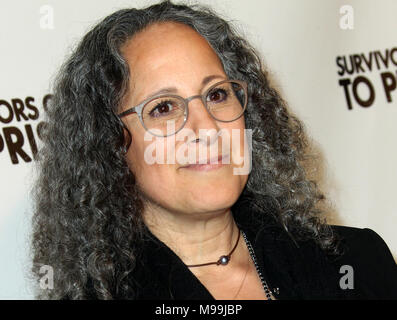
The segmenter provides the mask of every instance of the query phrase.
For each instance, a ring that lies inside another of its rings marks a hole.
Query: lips
[[[229,155],[220,155],[207,159],[199,160],[195,163],[186,165],[180,168],[200,171],[208,171],[212,170],[217,169],[224,166],[229,163]]]

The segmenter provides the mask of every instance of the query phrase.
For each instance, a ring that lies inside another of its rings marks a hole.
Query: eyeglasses
[[[213,85],[209,88],[201,95],[195,95],[185,99],[177,95],[167,94],[162,94],[145,100],[138,105],[118,114],[120,118],[137,112],[140,121],[144,128],[152,134],[156,136],[166,137],[175,134],[183,128],[188,118],[188,103],[196,98],[200,98],[212,118],[221,122],[231,122],[237,120],[245,111],[247,104],[247,86],[246,82],[238,80],[223,80]]]

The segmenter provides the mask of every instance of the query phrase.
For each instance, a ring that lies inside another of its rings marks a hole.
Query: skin
[[[196,264],[214,261],[231,250],[237,240],[238,230],[231,213],[230,208],[238,199],[247,181],[248,175],[234,175],[232,169],[243,166],[235,164],[233,152],[231,163],[210,171],[201,171],[189,170],[181,164],[148,164],[144,158],[145,150],[152,141],[144,141],[145,131],[136,113],[122,119],[132,134],[132,143],[126,156],[130,168],[145,199],[144,221],[151,231],[178,255],[185,264]],[[159,24],[154,24],[137,34],[122,47],[122,52],[128,63],[131,76],[128,93],[124,100],[122,111],[137,105],[153,93],[165,87],[175,87],[178,95],[185,98],[202,93],[213,84],[227,78],[219,58],[204,38],[191,28],[182,24],[167,22]],[[202,282],[216,299],[265,299],[263,291],[242,236],[228,266],[209,266],[189,269]],[[226,123],[217,121],[211,117],[200,99],[193,99],[189,104],[189,117],[184,127],[193,131],[195,136],[178,141],[179,132],[174,136],[176,149],[184,144],[198,148],[199,129],[227,130],[231,135],[232,129],[239,129],[241,133],[239,143],[243,153],[244,116],[233,122]],[[204,86],[201,81],[208,76],[217,76]],[[212,142],[221,145],[222,138],[214,136]],[[209,149],[211,145],[207,141],[204,146]],[[161,138],[165,142],[172,137]]]

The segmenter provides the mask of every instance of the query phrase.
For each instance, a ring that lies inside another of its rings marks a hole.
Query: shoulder
[[[353,259],[357,259],[361,260],[367,258],[371,259],[375,258],[382,259],[379,261],[383,261],[396,267],[396,264],[392,255],[386,243],[374,230],[367,228],[361,228],[344,226],[330,225],[333,231],[341,241],[342,249],[345,249],[344,256]]]
[[[366,296],[371,298],[388,298],[397,299],[397,265],[385,241],[374,231],[368,228],[357,228],[353,227],[332,225],[331,228],[340,240],[340,248],[342,251],[341,255],[337,258],[333,262],[341,274],[341,276],[346,272],[351,272],[354,280],[354,286]]]

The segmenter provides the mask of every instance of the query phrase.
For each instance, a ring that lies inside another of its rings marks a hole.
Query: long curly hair
[[[154,23],[169,21],[182,23],[191,27],[205,38],[219,57],[228,76],[248,82],[249,99],[245,119],[246,128],[252,129],[252,169],[245,187],[237,203],[247,199],[264,214],[273,214],[295,242],[313,240],[328,253],[335,254],[337,250],[335,236],[323,217],[324,210],[319,209],[318,204],[325,198],[315,181],[309,180],[303,163],[309,159],[308,142],[302,123],[287,110],[286,104],[270,84],[267,72],[254,48],[226,21],[210,9],[201,5],[176,5],[167,0],[143,9],[122,9],[105,18],[88,32],[59,71],[53,90],[54,94],[45,116],[46,125],[41,135],[42,143],[36,161],[39,174],[32,190],[34,206],[33,210],[31,250],[33,262],[32,275],[38,279],[43,276],[39,270],[41,265],[50,265],[54,270],[54,288],[50,290],[37,289],[36,297],[40,299],[114,299],[123,298],[134,299],[134,289],[127,284],[127,276],[134,270],[139,242],[143,229],[143,200],[125,158],[125,150],[131,143],[131,135],[124,136],[124,124],[117,116],[129,82],[129,69],[120,49],[133,35]],[[88,284],[94,288],[93,293],[87,291]]]

